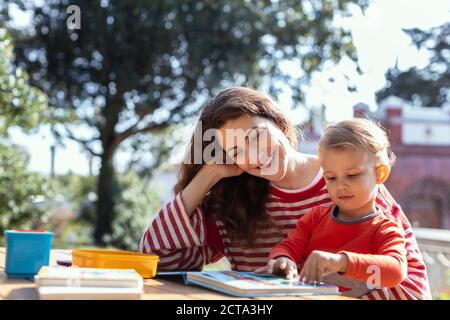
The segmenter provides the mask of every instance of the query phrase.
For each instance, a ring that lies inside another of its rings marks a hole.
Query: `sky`
[[[352,116],[352,107],[356,104],[362,102],[368,105],[372,110],[376,109],[374,93],[385,85],[384,75],[388,68],[393,67],[397,61],[400,69],[405,70],[412,66],[423,67],[427,64],[428,55],[427,51],[418,51],[412,44],[410,39],[401,29],[406,28],[419,28],[426,29],[440,25],[450,20],[450,1],[446,0],[372,0],[371,4],[364,14],[354,5],[351,10],[352,16],[337,22],[350,29],[358,55],[359,64],[364,74],[360,75],[356,72],[356,67],[348,58],[343,60],[336,66],[328,68],[313,77],[306,101],[307,106],[315,107],[326,105],[326,120],[331,121],[338,121]],[[48,127],[44,126],[36,134],[26,135],[15,129],[10,131],[13,142],[23,146],[31,156],[29,170],[36,171],[46,174],[50,174],[50,147],[54,142]],[[87,175],[89,171],[89,164],[87,155],[75,141],[67,140],[64,148],[58,147],[56,151],[55,170],[58,175],[71,171],[78,174]],[[291,109],[292,103],[288,89],[278,100],[279,104],[295,123],[300,123],[306,119],[305,109]],[[119,169],[123,168],[129,155],[119,150],[114,160]],[[27,20],[27,16],[17,11],[14,13],[17,27]],[[347,82],[344,75],[350,77],[357,88],[356,92],[352,93],[347,90]],[[98,161],[94,161],[93,170],[96,175],[99,165]],[[332,76],[337,80],[331,83],[327,80]]]

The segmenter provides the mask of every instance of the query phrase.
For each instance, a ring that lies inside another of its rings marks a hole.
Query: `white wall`
[[[437,146],[450,146],[450,123],[423,122],[422,123],[414,121],[415,122],[410,122],[407,120],[403,122],[402,131],[402,141],[405,144],[436,145]]]

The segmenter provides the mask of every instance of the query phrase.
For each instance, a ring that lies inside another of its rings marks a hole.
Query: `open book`
[[[200,272],[158,272],[156,277],[182,275],[186,284],[194,284],[198,285],[233,296],[242,297],[277,296],[296,296],[307,295],[330,294],[336,295],[340,294],[336,286],[321,283],[313,285],[304,283],[297,280],[292,281],[271,275],[265,275],[246,272],[230,271],[204,271]]]

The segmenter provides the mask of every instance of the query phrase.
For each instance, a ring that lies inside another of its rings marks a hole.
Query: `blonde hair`
[[[386,164],[389,168],[394,165],[396,157],[390,149],[390,144],[385,129],[378,124],[368,119],[358,118],[353,118],[353,119],[341,121],[327,126],[322,137],[319,142],[318,149],[318,154],[328,149],[344,149],[348,148],[363,152],[367,152],[373,155],[377,164]]]

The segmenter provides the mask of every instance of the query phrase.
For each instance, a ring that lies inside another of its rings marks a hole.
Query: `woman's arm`
[[[380,185],[376,200],[378,206],[381,207],[384,214],[389,217],[393,217],[397,222],[401,224],[404,231],[406,256],[407,254],[408,273],[407,277],[402,283],[395,287],[386,291],[376,290],[363,297],[369,299],[389,299],[402,300],[431,299],[431,296],[425,264],[410,223],[399,204],[395,200],[384,185]]]
[[[205,264],[219,260],[223,256],[206,243],[207,238],[205,218],[200,205],[199,205],[211,187],[224,176],[229,176],[237,170],[230,168],[217,168],[218,165],[205,165],[197,174],[185,189],[181,192],[171,201],[164,206],[150,223],[141,238],[139,247],[139,251],[143,253],[152,253],[158,255],[160,259],[158,267],[161,270],[194,270],[201,269]]]
[[[212,187],[220,180],[227,177],[236,176],[242,173],[242,170],[233,165],[208,164],[203,166],[192,180],[182,192],[182,196],[186,210],[186,214],[190,216],[201,202]]]

